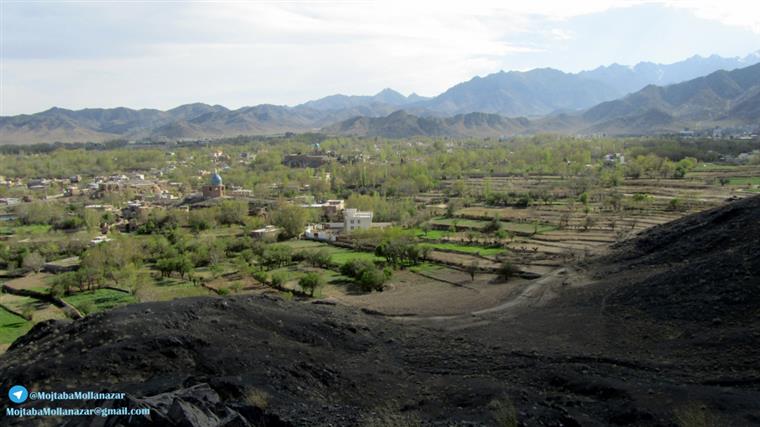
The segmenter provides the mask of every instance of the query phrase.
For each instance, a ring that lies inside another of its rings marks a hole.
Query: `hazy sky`
[[[94,107],[170,108],[184,103],[203,102],[231,107],[269,103],[291,105],[335,93],[373,94],[388,86],[407,94],[436,95],[456,83],[501,70],[525,70],[537,67],[551,67],[572,72],[612,63],[631,64],[646,60],[668,64],[695,55],[743,56],[760,48],[760,1],[566,1],[374,1],[207,2],[113,1],[45,2],[0,0],[0,116],[36,112],[55,106],[74,109]]]

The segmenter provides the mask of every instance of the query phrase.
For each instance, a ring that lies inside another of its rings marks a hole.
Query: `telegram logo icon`
[[[25,387],[20,385],[15,386],[11,387],[8,394],[11,401],[18,404],[22,403],[26,401],[28,397],[28,391]]]

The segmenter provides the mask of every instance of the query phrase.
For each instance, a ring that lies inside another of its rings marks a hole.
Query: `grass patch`
[[[479,230],[486,226],[488,223],[488,221],[454,218],[447,218],[439,217],[431,220],[430,223],[434,225],[451,227],[455,224],[457,227],[468,228]]]
[[[334,246],[321,242],[306,240],[292,240],[280,243],[292,247],[296,251],[307,249],[310,250],[325,249],[331,256],[332,262],[340,265],[355,259],[373,261],[384,261],[385,259],[377,256],[370,252],[358,251]]]
[[[332,262],[338,264],[343,264],[351,260],[383,261],[385,261],[385,258],[379,257],[374,254],[370,252],[352,251],[347,249],[339,248],[333,248],[337,250],[331,252]]]
[[[5,283],[9,286],[17,289],[32,290],[45,293],[48,292],[53,280],[55,279],[55,276],[45,273],[34,273],[21,277],[13,279]]]
[[[472,245],[464,245],[452,243],[427,243],[426,246],[436,249],[450,250],[470,254],[478,254],[482,256],[491,256],[501,254],[505,252],[505,248],[495,247],[487,247]]]
[[[16,340],[19,337],[27,333],[32,328],[32,323],[22,318],[12,314],[5,310],[0,308],[0,344],[9,344]]]
[[[242,227],[238,225],[232,225],[228,226],[221,226],[202,231],[198,235],[198,239],[205,239],[223,237],[232,237],[240,235],[243,231]]]
[[[742,186],[747,185],[760,185],[760,176],[755,177],[734,177],[730,178],[729,184],[732,185]]]
[[[451,235],[451,233],[447,231],[441,230],[431,230],[426,233],[422,230],[416,229],[415,232],[416,237],[425,240],[438,240],[442,239]]]
[[[178,280],[164,278],[148,285],[144,285],[138,289],[137,294],[140,301],[164,301],[182,298],[200,296],[206,296],[210,295],[210,291],[201,286],[197,286],[189,282]]]
[[[81,311],[91,313],[103,311],[124,305],[137,302],[134,296],[121,292],[109,289],[98,289],[96,290],[76,293],[62,298],[67,302]]]
[[[289,240],[277,243],[280,244],[291,247],[295,250],[304,249],[313,249],[325,247],[330,247],[328,244],[316,241],[310,240]]]
[[[527,234],[536,232],[541,233],[554,230],[556,227],[547,224],[527,222],[519,222],[501,221],[502,229],[511,232],[523,233]],[[477,231],[481,230],[489,224],[490,220],[479,220],[450,218],[435,218],[429,222],[434,225],[450,227],[456,223],[457,228],[469,228]],[[446,232],[442,230],[437,230],[442,233]],[[430,232],[427,236],[432,236]],[[427,237],[432,239],[435,237]]]
[[[51,229],[51,225],[34,224],[32,225],[26,225],[8,226],[0,227],[0,235],[10,235],[14,234],[23,235],[35,235],[44,234],[48,233]]]

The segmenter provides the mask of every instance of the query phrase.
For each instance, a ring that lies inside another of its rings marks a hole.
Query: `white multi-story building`
[[[350,232],[357,229],[367,229],[371,226],[373,213],[370,211],[359,211],[356,209],[346,209],[343,211],[344,221],[344,232]]]

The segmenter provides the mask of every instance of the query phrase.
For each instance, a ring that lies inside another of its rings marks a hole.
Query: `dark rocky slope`
[[[628,268],[647,270],[660,268],[657,273],[650,275],[635,286],[629,286],[616,293],[610,302],[623,306],[635,308],[662,320],[731,321],[741,322],[749,315],[760,315],[760,220],[760,198],[752,197],[650,229],[642,235],[618,246],[612,259],[613,265],[624,265]]]

